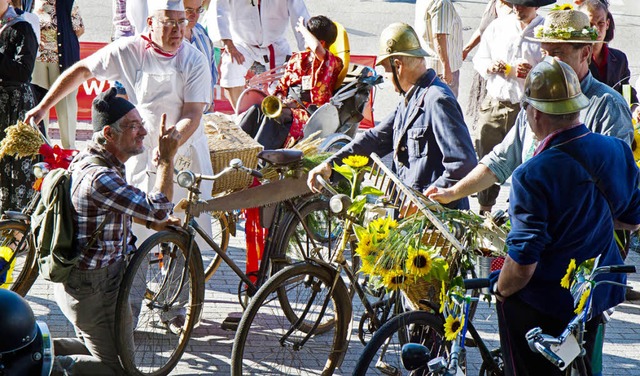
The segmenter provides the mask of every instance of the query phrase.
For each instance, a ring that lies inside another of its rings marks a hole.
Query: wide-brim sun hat
[[[548,56],[531,70],[527,76],[524,86],[524,101],[536,109],[546,114],[559,115],[569,114],[578,112],[589,105],[589,99],[582,93],[579,79],[577,75],[569,65],[552,57]]]
[[[390,57],[396,56],[426,57],[431,56],[421,47],[419,39],[414,29],[409,24],[398,22],[388,26],[381,32],[379,43],[379,51],[376,65],[380,65],[384,60]]]
[[[530,40],[542,43],[583,43],[588,44],[597,43],[597,30],[591,26],[589,18],[586,14],[580,11],[572,9],[569,3],[564,5],[555,7],[547,14],[543,25],[539,26],[534,29],[534,37],[526,37]]]

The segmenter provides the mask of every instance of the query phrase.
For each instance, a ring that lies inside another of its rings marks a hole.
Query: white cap
[[[185,11],[184,10],[183,0],[148,0],[148,10],[149,14],[159,10],[181,11]]]

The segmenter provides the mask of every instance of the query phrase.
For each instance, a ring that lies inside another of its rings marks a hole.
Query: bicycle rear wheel
[[[231,363],[232,375],[237,376],[249,374],[268,375],[330,375],[341,362],[347,347],[347,337],[352,308],[347,289],[339,278],[331,296],[327,295],[334,281],[333,272],[326,268],[311,264],[299,264],[285,268],[272,277],[260,289],[250,302],[242,317],[234,341]],[[287,288],[290,306],[301,321],[292,323],[283,312],[278,299],[278,291],[283,287]],[[315,322],[324,320],[329,317],[336,323],[323,333],[308,329],[313,327]],[[321,311],[327,302],[326,311]],[[307,330],[300,330],[301,324]]]
[[[216,212],[212,214],[212,238],[218,246],[220,252],[226,252],[229,242],[230,234],[229,221],[226,213]],[[212,250],[201,250],[202,254],[202,260],[204,267],[204,281],[207,281],[214,275],[221,263],[222,259],[219,255],[219,253]]]
[[[418,371],[411,372],[404,369],[401,360],[401,351],[403,345],[410,342],[423,344],[431,350],[431,358],[442,356],[447,352],[447,344],[444,338],[444,329],[442,319],[434,314],[424,311],[412,311],[398,315],[390,320],[377,330],[363,351],[356,365],[353,375],[430,375],[426,370],[423,374]]]
[[[190,252],[187,248],[187,236],[171,231],[163,231],[153,235],[144,242],[134,255],[126,270],[117,300],[116,332],[118,351],[124,368],[130,375],[167,375],[175,366],[181,357],[201,312],[204,299],[203,269],[199,251],[195,242]],[[172,319],[180,315],[184,315],[184,325],[170,325]]]
[[[26,295],[34,283],[38,275],[37,267],[35,261],[35,249],[32,243],[29,227],[25,222],[14,220],[4,220],[0,222],[0,288],[9,289],[23,296]]]

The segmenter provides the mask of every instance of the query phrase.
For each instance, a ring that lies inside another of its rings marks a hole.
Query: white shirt
[[[217,0],[217,20],[221,39],[231,39],[234,43],[243,43],[249,46],[257,46],[265,48],[277,41],[286,40],[284,36],[287,23],[290,23],[300,50],[304,50],[304,40],[300,33],[295,32],[295,27],[299,17],[303,17],[305,21],[310,17],[305,4],[303,0],[253,0],[254,6],[250,0]],[[264,1],[262,5],[258,7],[259,1]]]
[[[422,47],[433,56],[438,56],[434,43],[437,34],[446,34],[447,54],[448,54],[449,66],[452,72],[458,71],[461,67],[463,62],[462,55],[463,46],[462,25],[462,21],[453,4],[450,0],[417,0],[415,11],[415,30],[420,39]]]
[[[523,59],[533,66],[542,61],[542,54],[539,43],[525,38],[534,36],[534,28],[544,22],[544,17],[537,16],[523,29],[515,14],[510,14],[499,18],[490,23],[484,32],[477,52],[473,59],[474,67],[482,77],[487,80],[487,93],[492,97],[501,101],[508,101],[512,103],[518,103],[523,95],[524,87],[524,78],[517,78],[515,66],[519,60]],[[509,64],[513,67],[509,75],[487,73],[488,68],[497,60],[502,60]]]

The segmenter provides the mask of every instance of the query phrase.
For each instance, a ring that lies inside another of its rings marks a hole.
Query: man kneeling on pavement
[[[72,204],[76,215],[78,246],[83,249],[98,227],[104,222],[104,226],[93,246],[85,250],[66,282],[54,285],[55,298],[63,313],[72,324],[76,333],[76,338],[55,339],[54,343],[56,356],[53,375],[114,375],[123,374],[116,350],[115,328],[117,295],[125,270],[124,256],[134,251],[135,237],[129,232],[132,220],[160,231],[169,225],[179,224],[179,220],[171,216],[173,189],[173,160],[179,144],[180,135],[174,127],[165,126],[165,115],[161,119],[159,142],[159,158],[155,188],[148,194],[126,183],[124,163],[131,157],[144,151],[143,141],[147,133],[140,115],[133,104],[122,98],[116,96],[116,89],[112,88],[98,96],[93,102],[92,113],[94,134],[85,151],[76,156],[70,167],[72,174]],[[95,163],[97,157],[102,163]]]

